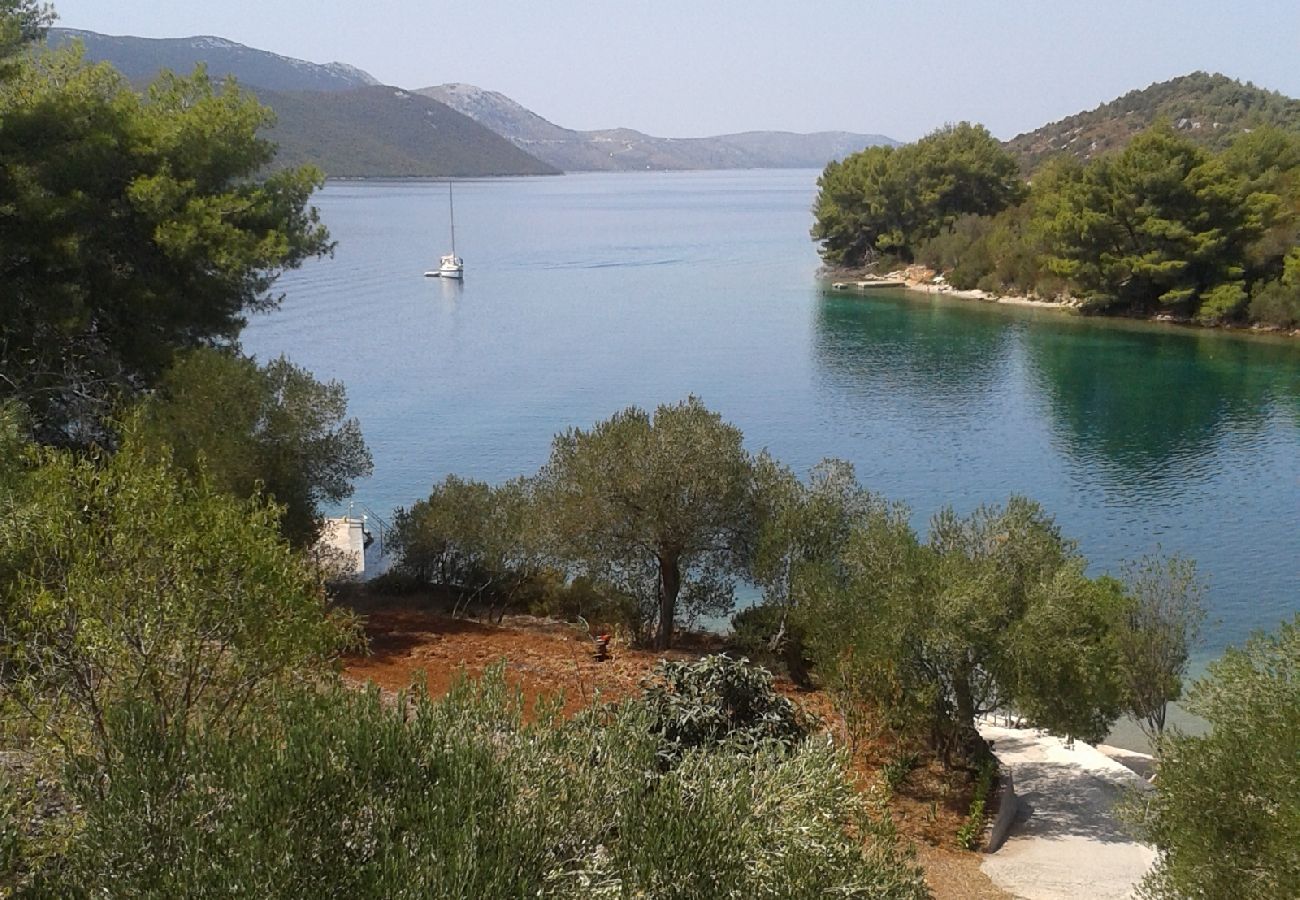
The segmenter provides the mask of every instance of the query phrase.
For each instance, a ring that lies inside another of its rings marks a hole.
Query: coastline
[[[883,289],[893,289],[998,305],[1054,310],[1073,315],[1084,315],[1081,300],[1068,297],[1057,300],[1046,300],[1026,294],[997,294],[978,289],[958,289],[946,283],[942,276],[927,267],[914,265],[881,275],[861,270],[822,267],[817,274],[818,281],[829,282],[832,290],[861,294]],[[1210,325],[1166,314],[1143,316],[1098,315],[1094,318],[1118,321],[1129,321],[1178,326],[1239,335],[1285,338],[1300,338],[1300,328],[1288,331],[1284,329],[1230,324]]]

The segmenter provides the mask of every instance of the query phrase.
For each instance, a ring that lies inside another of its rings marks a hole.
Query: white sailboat
[[[458,280],[463,279],[464,266],[463,261],[456,253],[455,240],[454,205],[452,187],[452,183],[449,179],[448,184],[449,211],[451,238],[451,253],[442,255],[438,269],[426,271],[424,277],[438,277]]]

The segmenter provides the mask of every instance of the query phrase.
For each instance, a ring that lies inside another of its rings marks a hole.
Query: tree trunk
[[[975,705],[971,685],[970,672],[960,670],[953,679],[954,702],[956,707],[955,738],[958,750],[964,760],[970,760],[981,741],[975,722]]]
[[[659,587],[659,626],[656,641],[656,650],[666,650],[672,645],[676,601],[680,590],[681,582],[679,567],[679,560],[676,554],[660,554],[659,561],[660,582]]]

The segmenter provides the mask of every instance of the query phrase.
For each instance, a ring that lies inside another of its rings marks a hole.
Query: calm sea
[[[375,474],[357,486],[356,498],[382,515],[422,497],[448,472],[493,481],[533,471],[546,459],[552,434],[570,425],[588,425],[632,403],[649,407],[695,394],[742,428],[752,449],[766,448],[801,471],[827,456],[849,459],[869,487],[911,505],[919,528],[943,504],[964,511],[1019,491],[1043,502],[1101,572],[1159,547],[1195,558],[1210,583],[1211,623],[1203,658],[1300,609],[1300,343],[1141,324],[1107,322],[909,294],[852,297],[824,292],[813,277],[819,262],[809,235],[816,171],[572,175],[554,178],[456,183],[457,248],[468,269],[463,285],[421,277],[449,247],[446,186],[426,183],[332,183],[316,200],[338,244],[336,255],[284,277],[282,309],[253,319],[244,346],[264,359],[283,352],[321,377],[342,380],[375,457]]]

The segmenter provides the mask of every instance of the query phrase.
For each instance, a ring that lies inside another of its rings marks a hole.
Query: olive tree
[[[1161,899],[1234,897],[1255,900],[1300,896],[1300,614],[1270,634],[1255,634],[1241,649],[1230,648],[1189,691],[1187,708],[1211,723],[1208,733],[1197,736],[1174,733],[1166,738],[1156,789],[1135,802],[1133,810],[1144,837],[1160,850],[1156,865],[1143,884],[1144,896]]]
[[[654,627],[657,648],[670,647],[681,600],[684,608],[726,612],[732,603],[734,578],[744,573],[752,527],[753,460],[743,447],[742,433],[693,397],[681,403],[659,406],[653,414],[632,406],[587,430],[573,428],[555,437],[549,460],[538,475],[538,487],[550,519],[557,554],[577,570],[628,593],[643,606],[646,630]]]
[[[755,460],[755,516],[756,532],[748,579],[762,590],[763,603],[738,613],[733,622],[733,641],[744,652],[761,659],[780,660],[791,677],[804,686],[811,685],[803,640],[805,627],[800,608],[813,584],[841,574],[840,553],[855,524],[886,504],[884,500],[861,486],[851,463],[829,458],[814,466],[805,482],[764,451]]]
[[[1059,733],[1093,739],[1102,736],[1120,712],[1121,698],[1113,623],[1123,612],[1127,598],[1114,580],[1085,578],[1083,558],[1036,503],[1014,496],[1004,507],[980,507],[965,518],[946,508],[932,519],[927,540],[923,544],[908,526],[906,511],[882,507],[859,519],[843,546],[839,572],[812,585],[804,612],[816,663],[847,703],[866,702],[883,713],[883,723],[899,730],[927,730],[930,742],[946,761],[965,756],[980,745],[975,725],[980,716],[997,709],[1013,709],[1040,726]]]
[[[433,487],[428,498],[396,510],[388,545],[396,557],[395,569],[422,582],[458,591],[457,610],[482,600],[495,610],[498,620],[521,591],[539,580],[546,562],[532,483],[520,477],[496,486],[451,475]]]
[[[1197,576],[1194,562],[1176,557],[1164,558],[1150,556],[1127,565],[1124,570],[1125,588],[1131,599],[1124,617],[1119,620],[1118,635],[1126,709],[1154,745],[1159,746],[1165,730],[1168,703],[1180,699],[1190,653],[1198,641],[1205,614],[1203,603],[1204,588]]]

